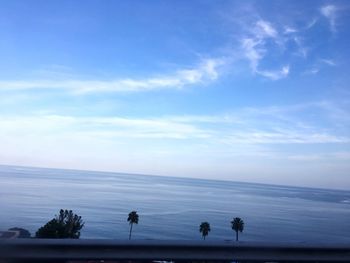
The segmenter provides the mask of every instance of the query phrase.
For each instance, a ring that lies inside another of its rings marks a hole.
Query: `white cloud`
[[[293,23],[292,19],[285,23],[278,23],[278,20],[274,20],[268,21],[264,19],[253,9],[250,15],[244,18],[240,17],[237,23],[242,29],[240,32],[240,40],[242,53],[245,59],[249,61],[250,68],[253,73],[272,80],[279,80],[288,76],[290,72],[289,67],[284,65],[292,65],[293,61],[287,58],[291,56],[298,56],[305,59],[304,63],[311,69],[303,74],[316,74],[322,66],[313,61],[309,64],[307,60],[309,54],[312,50],[313,46],[309,44],[309,38],[307,30],[315,26],[320,17],[309,18],[309,23],[304,27],[300,26],[296,27],[299,23]],[[331,4],[323,6],[320,10],[323,17],[327,18],[331,26],[332,31],[335,31],[336,21],[340,7]],[[276,61],[280,61],[279,65],[273,66],[264,66],[265,62]],[[334,61],[330,60],[324,60],[323,62],[331,66],[335,65]]]
[[[335,143],[349,143],[350,139],[346,137],[335,136],[325,133],[318,133],[318,132],[306,134],[299,132],[295,130],[286,130],[282,131],[276,131],[272,132],[264,131],[254,131],[242,133],[235,133],[221,140],[231,144],[312,144]]]
[[[326,153],[308,154],[292,155],[288,156],[288,159],[300,161],[307,161],[305,162],[314,161],[318,161],[329,162],[330,160],[335,161],[342,161],[342,160],[346,161],[350,161],[350,152],[342,151],[338,152]]]
[[[303,57],[304,58],[306,58],[308,53],[308,49],[303,45],[303,41],[302,41],[301,37],[296,36],[292,38],[293,40],[296,44],[298,48],[298,49],[297,53]]]
[[[213,81],[217,79],[219,75],[218,68],[224,63],[222,59],[205,59],[197,67],[188,69],[181,69],[172,74],[142,79],[133,79],[129,78],[113,80],[79,80],[75,79],[65,80],[45,80],[25,81],[21,80],[17,81],[0,81],[0,89],[7,90],[55,89],[61,89],[77,93],[100,92],[146,91],[159,89],[182,88],[189,85],[204,84],[209,81]]]
[[[193,84],[201,82],[205,80],[215,80],[218,78],[219,74],[217,68],[225,62],[221,59],[208,59],[204,61],[203,61],[198,68],[185,70],[180,70],[177,72],[178,80],[181,84],[183,86],[189,84]]]
[[[261,40],[255,40],[251,38],[247,38],[242,40],[242,45],[244,52],[245,57],[250,61],[250,65],[253,72],[256,72],[259,62],[264,56],[266,50],[261,47]]]
[[[268,38],[266,37],[274,38],[278,37],[278,33],[276,29],[272,26],[272,24],[267,21],[263,20],[260,20],[256,22],[256,27],[254,30],[257,38],[261,39]]]
[[[298,30],[292,27],[286,26],[284,28],[284,34],[291,34],[299,32],[298,31]]]
[[[333,60],[329,59],[321,59],[320,61],[330,66],[336,66],[336,64]]]
[[[267,39],[273,39],[273,40],[277,46],[281,46],[284,40],[280,36],[278,32],[270,22],[263,20],[258,20],[255,25],[251,30],[252,36],[247,37],[243,37],[241,41],[241,46],[243,53],[244,57],[250,62],[250,67],[253,73],[262,76],[271,80],[278,80],[287,77],[289,73],[289,65],[284,66],[278,70],[271,70],[263,69],[259,68],[260,61],[264,59],[264,58],[270,51],[266,43]],[[288,27],[289,31],[293,31],[294,30]]]
[[[303,74],[308,75],[314,75],[318,73],[319,73],[320,70],[317,68],[312,68],[310,69],[305,71]]]
[[[253,108],[241,109],[235,112],[218,115],[207,115],[169,116],[149,118],[105,117],[84,117],[53,115],[46,115],[1,117],[0,126],[0,136],[4,141],[8,136],[15,138],[29,135],[36,136],[38,140],[48,135],[55,136],[64,135],[85,138],[99,138],[108,140],[131,139],[149,139],[156,140],[160,139],[173,140],[201,140],[205,143],[216,143],[220,142],[240,144],[271,144],[294,143],[300,144],[315,143],[350,143],[349,135],[339,134],[336,123],[342,123],[342,125],[349,125],[348,110],[332,104],[323,102],[281,107]],[[318,116],[325,122],[329,123],[330,127],[336,127],[332,130],[327,129],[303,117],[301,113],[310,111],[319,112]]]
[[[243,47],[245,57],[250,61],[250,66],[253,72],[271,80],[278,80],[287,77],[289,73],[289,65],[284,66],[279,70],[264,70],[258,69],[258,66],[261,59],[263,59],[264,55],[267,51],[261,46],[262,41],[260,40],[256,40],[249,38],[243,39],[242,46],[242,49]]]
[[[330,66],[333,67],[337,66],[336,62],[334,60],[330,59],[319,59],[317,63],[309,69],[304,71],[303,74],[306,75],[314,75],[320,72],[324,67],[324,65]]]
[[[330,26],[331,31],[334,32],[336,31],[336,22],[337,12],[338,8],[336,6],[332,5],[326,5],[322,7],[321,7],[320,11],[322,15],[326,17],[328,19]]]
[[[285,66],[284,66],[279,70],[258,70],[255,72],[263,76],[272,80],[279,80],[279,79],[287,77],[289,73],[289,65]]]
[[[321,13],[328,18],[331,18],[335,16],[335,13],[337,9],[334,5],[327,5],[322,7],[321,8]]]
[[[82,117],[55,115],[39,115],[24,117],[20,116],[10,117],[2,117],[0,123],[1,133],[10,133],[19,134],[21,132],[19,127],[25,127],[25,134],[30,134],[40,136],[70,134],[76,137],[82,136],[101,137],[105,139],[122,138],[130,138],[177,139],[206,138],[210,136],[208,132],[188,123],[160,118],[142,118],[104,117]]]
[[[307,30],[312,28],[317,22],[317,18],[313,18],[306,26],[305,29]]]

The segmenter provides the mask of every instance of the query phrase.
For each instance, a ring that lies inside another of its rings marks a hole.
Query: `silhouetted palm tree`
[[[127,221],[128,221],[130,225],[129,240],[131,239],[131,235],[134,222],[136,224],[138,224],[139,217],[136,211],[133,211],[129,213]]]
[[[205,240],[206,237],[211,230],[210,228],[210,224],[207,222],[202,222],[200,225],[199,231],[201,232],[204,240]]]
[[[232,229],[236,232],[236,241],[238,241],[238,232],[242,232],[244,228],[244,222],[241,218],[237,217],[235,219],[234,217],[232,222],[231,220]]]

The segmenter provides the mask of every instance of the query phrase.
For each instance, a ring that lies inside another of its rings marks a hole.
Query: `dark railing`
[[[147,261],[157,260],[178,261],[223,261],[230,262],[234,261],[245,262],[350,262],[350,245],[315,245],[293,244],[277,244],[234,242],[229,241],[225,242],[214,242],[204,241],[200,242],[184,241],[156,241],[152,240],[134,241],[94,240],[83,240],[61,239],[52,240],[46,239],[7,239],[5,240],[0,240],[0,262],[6,260],[30,260],[34,262],[42,260],[48,261],[67,260],[131,260],[136,261],[140,260]]]

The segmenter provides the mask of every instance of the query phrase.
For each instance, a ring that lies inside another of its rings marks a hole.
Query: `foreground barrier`
[[[293,244],[278,244],[235,242],[230,241],[224,242],[214,242],[204,241],[200,242],[180,241],[133,240],[129,241],[101,240],[88,240],[58,239],[54,240],[44,239],[9,239],[5,240],[0,240],[0,260],[30,260],[34,261],[45,260],[125,260],[139,260],[148,261],[157,260],[180,261],[226,261],[230,262],[234,261],[245,262],[350,262],[350,245],[315,245]]]

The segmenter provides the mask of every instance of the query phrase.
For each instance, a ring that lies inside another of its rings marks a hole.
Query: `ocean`
[[[233,217],[241,217],[245,223],[244,231],[240,235],[240,241],[252,242],[333,243],[343,243],[350,244],[350,191],[306,188],[196,179],[179,178],[99,172],[5,166],[0,166],[0,230],[5,230],[11,227],[21,227],[27,229],[34,235],[37,229],[58,214],[60,208],[71,209],[82,217],[85,223],[81,233],[81,238],[116,239],[127,239],[129,231],[127,216],[130,211],[135,210],[139,213],[139,224],[133,227],[133,239],[180,240],[200,240],[199,226],[201,222],[208,221],[212,227],[207,240],[234,240],[235,236],[230,224]]]

